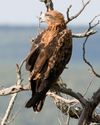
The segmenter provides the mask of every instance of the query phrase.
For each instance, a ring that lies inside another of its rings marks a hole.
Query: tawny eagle
[[[63,14],[57,11],[52,10],[47,12],[44,15],[43,21],[44,21],[47,23],[48,27],[43,32],[39,34],[32,44],[32,45],[29,56],[27,57],[26,64],[26,69],[30,72],[29,79],[31,87],[32,92],[32,96],[30,100],[27,102],[26,107],[28,108],[33,107],[33,110],[38,112],[42,109],[46,94],[53,84],[56,82],[63,71],[66,65],[69,61],[71,57],[72,49],[72,35],[71,30],[69,30],[66,26],[66,25]]]

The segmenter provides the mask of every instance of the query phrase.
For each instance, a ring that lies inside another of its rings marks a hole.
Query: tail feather
[[[33,107],[33,110],[39,112],[40,112],[43,106],[45,99],[46,95],[42,95],[41,93],[36,93],[33,97],[32,96],[28,102],[27,102],[25,106],[26,108],[30,108]]]
[[[33,110],[36,112],[40,112],[43,106],[45,99],[45,98],[41,100],[40,100],[38,104],[33,107]]]
[[[46,96],[47,91],[49,90],[50,86],[48,83],[48,80],[31,80],[30,82],[31,84],[32,96],[28,102],[26,103],[25,107],[29,108],[33,107],[33,110],[39,112],[40,112],[43,106]]]
[[[33,105],[34,99],[33,98],[29,98],[31,99],[26,103],[25,107],[28,108],[32,107]]]

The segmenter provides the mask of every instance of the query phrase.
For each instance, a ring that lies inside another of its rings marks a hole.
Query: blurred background
[[[35,36],[39,33],[38,24],[38,18],[37,18],[40,14],[41,11],[45,12],[46,11],[45,6],[43,3],[39,2],[39,0],[30,0],[26,1],[22,0],[8,0],[10,1],[4,0],[0,0],[0,88],[7,87],[16,84],[16,63],[20,64],[27,54],[28,53],[31,46],[31,39],[36,37]],[[83,51],[82,50],[82,45],[84,41],[84,39],[73,39],[73,52],[72,57],[68,65],[67,64],[68,69],[64,70],[62,77],[67,86],[72,88],[75,91],[79,92],[84,93],[87,87],[91,81],[92,79],[92,83],[86,96],[91,97],[93,92],[99,87],[100,87],[100,80],[90,73],[90,69],[89,68],[84,62],[82,58]],[[45,104],[42,111],[41,112],[37,114],[32,111],[32,109],[25,109],[24,105],[30,97],[31,96],[31,92],[23,92],[18,94],[18,97],[16,101],[12,115],[12,118],[15,114],[16,116],[15,120],[11,122],[11,125],[25,125],[29,124],[31,125],[35,124],[36,125],[46,125],[46,124],[50,125],[52,121],[52,125],[56,125],[60,124],[59,119],[62,123],[66,123],[66,119],[56,107],[53,103],[52,99],[49,97],[47,97]],[[100,14],[100,1],[98,0],[91,0],[90,4],[89,4],[81,15],[76,19],[71,22],[68,26],[72,31],[74,33],[84,32],[87,28],[88,27],[88,23],[92,20],[94,16]],[[86,46],[86,56],[87,58],[95,68],[96,72],[100,74],[100,25],[99,25],[94,29],[98,31],[95,35],[94,35],[89,38],[87,43]],[[82,2],[81,0],[77,0],[77,2],[73,0],[58,0],[54,0],[54,5],[55,9],[63,13],[66,20],[66,11],[70,4],[72,4],[72,8],[70,12],[71,16],[75,14],[79,11],[82,6]],[[0,119],[1,117],[1,120],[5,113],[10,97],[11,96],[7,96],[5,97],[0,97]],[[23,84],[27,82],[28,77],[28,73],[25,69],[25,67],[23,67],[22,72],[23,80],[24,78]],[[70,124],[73,125],[77,124],[77,120],[72,119]],[[41,24],[40,30],[43,30],[46,26]],[[96,22],[99,18],[100,20],[100,17],[95,21]],[[87,0],[85,0],[86,3]]]

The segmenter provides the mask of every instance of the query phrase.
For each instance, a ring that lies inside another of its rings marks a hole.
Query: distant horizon
[[[0,27],[38,27],[38,24],[0,24]],[[75,24],[77,25],[73,24],[68,24],[68,27],[71,27],[69,26],[74,27],[88,27],[89,24],[88,23],[86,24]],[[100,23],[99,25],[95,28],[100,28]],[[41,25],[41,27],[46,27],[46,25]]]

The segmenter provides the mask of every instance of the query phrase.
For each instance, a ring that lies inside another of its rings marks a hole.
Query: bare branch
[[[79,121],[79,125],[81,125],[81,123],[88,124],[90,124],[92,117],[93,112],[94,110],[100,102],[100,87],[97,91],[97,93],[96,91],[91,100],[92,101],[89,101],[87,105],[84,109],[81,116]],[[93,67],[90,63],[89,60],[88,62],[85,56],[85,45],[89,36],[87,38],[86,36],[85,42],[83,44],[83,58],[86,64],[87,63],[89,65],[93,73],[96,77],[100,78],[100,75],[96,73]],[[93,28],[99,24],[99,21],[92,26],[93,21],[95,20],[97,16],[95,16],[91,22],[90,21],[88,31],[92,28]]]
[[[59,92],[60,90],[60,92],[71,96],[77,99],[78,100],[79,100],[83,107],[87,104],[87,100],[79,93],[74,92],[73,90],[68,88],[68,89],[64,87],[62,88],[60,88]]]
[[[7,123],[13,108],[15,101],[17,97],[17,93],[14,93],[11,98],[9,103],[5,114],[1,122],[1,125],[6,125]],[[17,85],[21,85],[22,81],[21,74],[21,70],[20,70],[23,64],[23,61],[20,68],[18,64],[16,64],[17,74]]]
[[[48,92],[47,95],[51,97],[56,100],[56,99],[64,102],[67,104],[79,103],[80,102],[76,99],[68,100],[70,99],[65,99],[62,97],[52,92]]]
[[[93,73],[96,77],[100,78],[100,75],[98,74],[97,74],[92,65],[86,58],[86,50],[85,49],[86,43],[90,35],[88,36],[87,36],[83,44],[83,59],[86,64],[89,65],[89,66],[91,69]],[[96,27],[99,23],[99,21],[96,21],[98,22],[93,25],[92,24],[95,19],[99,16],[100,16],[100,15],[96,15],[98,16],[95,16],[89,24],[89,28],[88,28],[87,32],[91,30],[92,28]]]
[[[96,23],[92,26],[92,24],[96,18],[100,16],[100,14],[96,15],[90,22],[89,25],[89,29],[92,29],[97,26],[100,22],[98,19],[98,22]]]
[[[89,22],[89,27],[88,28],[85,32],[81,33],[76,33],[78,34],[74,33],[76,34],[72,33],[72,37],[75,38],[82,38],[86,37],[86,41],[87,41],[88,37],[98,32],[93,29],[94,28],[98,25],[100,24],[100,21],[98,19],[97,24],[96,22],[93,26],[92,24],[96,18],[100,16],[100,14],[96,16]],[[82,46],[85,46],[86,42],[84,42],[84,45]],[[83,48],[84,48],[85,47],[83,47]]]
[[[74,106],[76,107],[72,106],[76,103],[73,103],[73,105],[70,104],[67,104],[64,99],[59,100],[59,98],[55,98],[58,96],[55,96],[54,101],[59,109],[65,114],[67,115],[68,107],[70,105],[71,105],[71,107],[69,111],[70,117],[79,118],[80,116],[79,125],[83,125],[84,121],[84,117],[87,121],[86,124],[89,120],[89,122],[92,121],[90,122],[95,122],[99,123],[100,121],[100,113],[99,115],[95,113],[94,112],[93,114],[94,110],[100,102],[100,89],[96,90],[98,91],[94,93],[93,97],[89,99],[90,100],[84,98],[81,94],[77,93],[76,94],[73,90],[69,89],[62,85],[58,86],[60,87],[54,87],[61,93],[65,93],[63,94],[69,95],[75,98],[80,101],[81,105],[82,103],[83,109],[82,107]],[[86,117],[85,115],[86,113]]]
[[[58,108],[66,115],[67,115],[68,106],[70,105],[71,106],[69,112],[69,116],[73,118],[79,118],[81,114],[83,109],[82,108],[82,107],[77,106],[73,106],[79,103],[79,100],[82,104],[84,102],[84,107],[88,105],[86,104],[88,104],[86,99],[78,93],[73,92],[71,89],[69,89],[65,88],[65,84],[64,86],[60,85],[62,86],[58,86],[61,88],[56,87],[54,87],[54,89],[56,88],[56,91],[63,93],[67,95],[69,95],[77,99],[70,99],[72,100],[66,99],[64,98],[59,95],[56,94],[52,92],[48,92],[47,95],[53,98],[54,101]],[[0,89],[0,93],[1,97],[3,95],[1,94],[6,95],[14,93],[16,94],[16,92],[19,92],[26,91],[30,90],[30,85],[28,84],[24,85],[18,85],[14,86],[1,90]],[[100,122],[100,114],[94,113],[92,117],[92,121],[97,122],[97,123]],[[100,92],[98,92],[98,96],[96,96],[96,100],[100,99]],[[95,98],[95,96],[91,97],[94,98]],[[83,101],[85,100],[85,102]]]
[[[79,16],[83,11],[90,2],[92,0],[89,0],[85,3],[84,3],[82,8],[81,9],[76,15],[69,17],[69,11],[71,8],[71,4],[70,6],[67,10],[67,17],[66,24],[67,24],[71,21]],[[82,1],[82,3],[83,3],[83,2]]]
[[[72,7],[72,5],[70,5],[67,10],[67,20],[70,20],[69,13],[69,12]]]
[[[81,116],[79,122],[79,124],[77,125],[83,125],[82,123],[84,123],[84,125],[90,125],[89,124],[91,123],[92,119],[93,113],[95,109],[100,102],[100,87],[93,95],[92,97],[88,102],[86,106],[86,108],[85,106],[81,114]],[[100,119],[100,118],[99,117],[99,119]],[[100,122],[99,121],[99,123],[100,123]]]
[[[84,97],[86,95],[94,79],[94,77],[93,77],[90,82],[83,95]]]
[[[83,116],[84,109],[87,109],[88,106],[88,110],[91,111],[89,110],[93,104],[96,107],[99,102],[100,102],[100,90],[97,91],[99,92],[95,92],[98,94],[93,94],[97,96],[96,97],[96,100],[95,97],[95,96],[92,97],[91,99],[89,99],[90,101],[88,101],[88,99],[86,105],[82,108],[82,107],[76,104],[80,103],[75,99],[74,101],[72,98],[71,103],[69,99],[64,99],[64,98],[59,96],[59,95],[56,94],[51,92],[47,94],[49,95],[49,96],[53,98],[55,105],[56,103],[57,108],[59,108],[62,112],[63,114],[68,115],[69,112],[69,116],[73,118],[79,119],[82,114]],[[93,113],[92,111],[93,115],[91,117],[91,122],[94,122],[99,123],[100,121],[100,114],[98,114],[95,112]],[[95,105],[94,104],[95,104],[96,101],[98,103]],[[66,89],[64,88],[66,87],[62,88],[60,89]],[[68,91],[67,88],[66,91]],[[95,102],[94,102],[94,100],[95,99],[95,100]],[[94,109],[93,106],[92,108]],[[90,116],[88,113],[87,114]],[[79,124],[82,125],[84,124]],[[91,100],[93,100],[93,101],[91,101]]]
[[[17,66],[20,67],[16,69],[19,71],[16,72],[20,72],[16,74],[19,74],[20,73],[19,77],[20,76],[21,78],[21,71],[22,67],[26,60],[28,56],[24,58],[20,65],[21,66],[18,66],[18,64],[15,65]]]
[[[91,29],[91,30],[83,32],[84,33],[80,33],[74,34],[73,32],[72,37],[75,38],[82,38],[87,37],[96,33],[97,31]]]
[[[6,112],[2,120],[1,121],[1,125],[6,125],[12,110],[14,105],[15,99],[16,101],[17,94],[15,94],[17,93],[13,94],[8,105]]]
[[[17,109],[17,112],[11,116],[11,117],[7,123],[8,124],[9,124],[15,120],[15,119],[19,114],[20,113],[22,112],[22,107],[19,108],[21,109]]]
[[[25,84],[27,85],[22,86],[24,85],[14,85],[10,87],[1,89],[0,92],[0,96],[4,96],[16,93],[23,91],[27,91],[30,90],[30,84]]]

